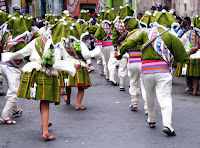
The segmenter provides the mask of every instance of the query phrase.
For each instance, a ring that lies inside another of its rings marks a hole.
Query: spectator
[[[138,13],[137,18],[139,21],[142,17],[142,13]]]
[[[158,12],[162,11],[162,5],[158,4],[157,6],[158,10]]]
[[[151,9],[154,13],[156,9],[156,7],[154,6],[152,6]]]
[[[190,21],[184,21],[182,24],[181,28],[178,32],[177,34],[180,39],[184,34],[185,33],[189,30],[191,23]]]

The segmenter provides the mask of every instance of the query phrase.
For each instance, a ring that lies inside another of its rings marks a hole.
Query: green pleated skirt
[[[188,66],[189,64],[187,72],[187,76],[198,77],[200,77],[200,59],[190,59],[190,64],[189,62]]]
[[[68,74],[68,79],[66,85],[68,87],[80,87],[87,88],[91,86],[91,83],[88,70],[86,69],[88,68],[82,67],[76,71],[76,75],[73,77],[69,75]]]
[[[65,81],[65,79],[69,78],[68,77],[68,73],[64,71],[58,71],[59,77],[58,76],[59,80],[59,85],[60,87],[65,86],[66,86]]]
[[[51,103],[59,104],[60,102],[60,97],[59,86],[58,77],[53,75],[49,76],[43,72],[34,70],[30,73],[23,73],[21,77],[21,80],[17,96],[23,98],[38,100],[45,100],[50,102]],[[30,95],[30,90],[33,86],[34,88],[34,84],[37,84],[35,98],[32,98]]]

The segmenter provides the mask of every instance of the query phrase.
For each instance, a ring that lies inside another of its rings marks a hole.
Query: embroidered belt
[[[143,62],[141,60],[142,52],[138,51],[130,51],[129,54],[129,63]]]

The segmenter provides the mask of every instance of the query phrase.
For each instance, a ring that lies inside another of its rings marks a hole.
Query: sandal
[[[77,111],[82,110],[86,110],[87,108],[83,106],[76,106],[75,109]]]
[[[0,120],[5,123],[8,124],[16,124],[16,121],[13,120],[9,118],[5,119],[1,117]]]
[[[20,109],[17,110],[19,111],[12,110],[11,115],[14,115],[12,116],[16,115],[20,115],[24,112]]]
[[[48,133],[49,134],[43,134],[42,137],[43,139],[48,140],[55,140],[55,136],[53,136]]]
[[[68,101],[67,96],[66,97],[65,95],[64,100],[66,103],[67,104],[69,105],[70,103],[70,98]]]

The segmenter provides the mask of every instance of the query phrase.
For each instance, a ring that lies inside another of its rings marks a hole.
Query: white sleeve
[[[22,59],[30,55],[31,53],[31,49],[35,47],[35,39],[32,41],[23,48],[22,49],[18,51],[13,53],[11,52],[2,53],[2,62],[6,62],[12,60],[17,60]]]
[[[82,42],[80,43],[81,49],[81,53],[85,60],[90,59],[91,58],[91,54],[88,48],[85,44],[86,43]]]
[[[181,37],[181,41],[184,46],[184,47],[186,50],[186,52],[190,51],[190,42],[188,38],[187,39],[187,34],[186,33]]]
[[[55,61],[53,65],[53,68],[58,71],[64,71],[68,72],[71,76],[75,76],[76,70],[74,66],[75,62],[74,64],[74,61],[70,60],[70,58],[65,58],[65,60],[61,60],[61,53],[62,55],[61,47],[60,49],[59,47],[55,49],[54,55],[54,59]]]

